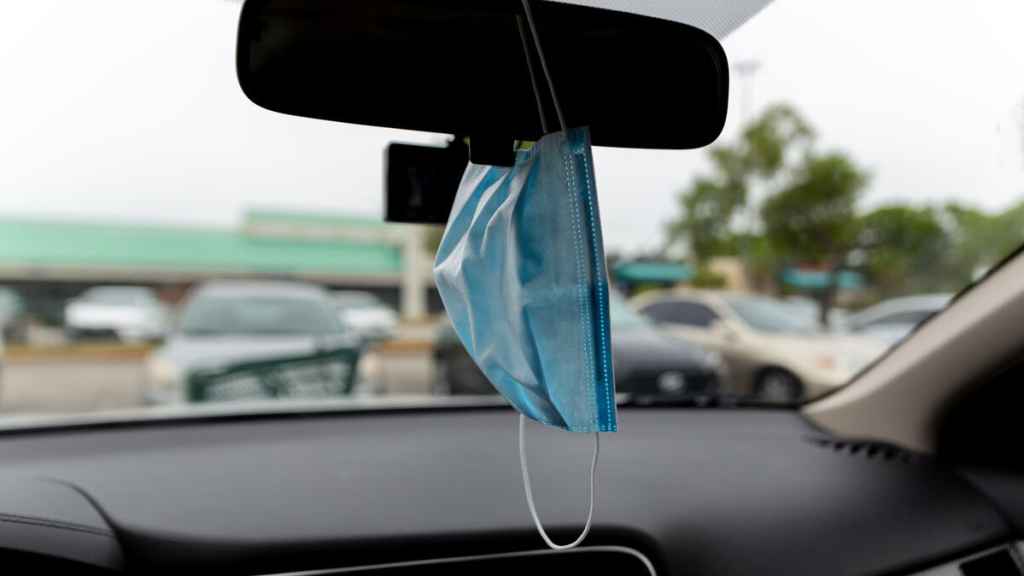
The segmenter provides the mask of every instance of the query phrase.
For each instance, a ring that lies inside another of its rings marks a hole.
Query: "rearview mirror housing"
[[[522,6],[520,0],[246,0],[241,12],[237,48],[237,73],[242,90],[256,105],[285,114],[375,126],[512,140],[537,140],[544,134],[538,112],[538,95],[551,131],[557,128],[553,103],[543,82],[537,96],[532,87],[529,66],[540,69],[536,51],[522,36]],[[534,0],[531,6],[548,65],[568,126],[589,126],[594,145],[637,148],[686,149],[708,145],[720,134],[725,121],[728,97],[728,63],[720,43],[708,33],[683,23],[578,5]]]

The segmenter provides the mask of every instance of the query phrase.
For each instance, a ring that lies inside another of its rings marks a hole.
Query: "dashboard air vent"
[[[911,463],[915,457],[911,452],[890,444],[868,441],[853,441],[828,438],[813,438],[809,440],[814,444],[837,453],[861,456],[867,459],[875,459],[883,461],[907,463]]]

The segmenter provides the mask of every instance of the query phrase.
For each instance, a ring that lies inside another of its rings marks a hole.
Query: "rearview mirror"
[[[538,98],[549,122],[549,132],[556,129],[554,108],[546,85],[534,94],[529,67],[540,70],[536,49],[524,37],[521,0],[246,0],[241,12],[237,50],[237,71],[242,90],[256,105],[287,114],[359,124],[507,140],[537,140],[544,132],[538,115]],[[546,59],[568,126],[589,126],[594,145],[645,148],[696,148],[712,143],[724,126],[728,96],[728,65],[723,49],[713,36],[696,28],[672,21],[584,6],[534,0],[531,6]]]

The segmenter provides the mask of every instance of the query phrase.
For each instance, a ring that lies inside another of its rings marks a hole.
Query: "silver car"
[[[847,317],[845,325],[851,332],[879,339],[890,344],[894,344],[902,340],[919,325],[944,309],[952,299],[953,294],[939,293],[901,297],[885,300]]]

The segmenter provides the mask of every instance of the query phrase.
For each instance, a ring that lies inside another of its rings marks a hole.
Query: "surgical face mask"
[[[511,168],[470,164],[464,173],[434,266],[436,284],[453,326],[465,349],[495,387],[520,413],[518,443],[526,499],[536,528],[547,545],[559,551],[580,545],[589,531],[593,514],[597,464],[600,448],[598,433],[617,430],[611,351],[607,280],[588,129],[572,129],[544,136],[530,150],[519,151]],[[533,501],[525,450],[525,417],[572,432],[594,432],[594,452],[590,468],[589,507],[585,526],[576,541],[558,546],[546,535]]]
[[[589,132],[586,128],[567,129],[527,0],[521,2],[562,131],[546,135],[528,150],[520,150],[511,168],[470,164],[463,176],[436,259],[434,273],[438,289],[456,333],[475,362],[501,394],[519,411],[518,446],[526,499],[534,524],[545,543],[552,549],[563,550],[579,545],[589,532],[593,515],[600,441],[598,433],[617,430],[610,338],[608,290]],[[590,468],[588,515],[581,534],[571,543],[558,546],[545,533],[533,500],[525,449],[526,417],[570,431],[594,433],[594,450]],[[541,127],[548,132],[537,80],[527,53],[527,63],[537,101]],[[529,52],[524,20],[517,17],[525,52]]]
[[[546,135],[529,150],[519,151],[512,168],[469,164],[462,179],[434,266],[436,285],[455,330],[470,356],[499,392],[523,415],[552,426],[575,432],[615,431],[616,422],[609,328],[608,289],[588,130],[581,128]]]

